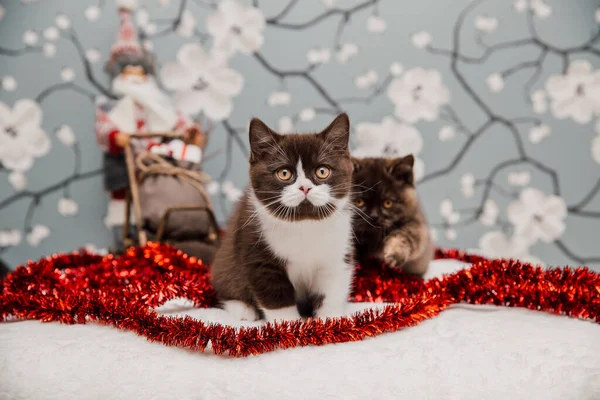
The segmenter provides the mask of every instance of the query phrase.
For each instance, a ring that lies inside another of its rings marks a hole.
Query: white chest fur
[[[352,213],[347,208],[347,200],[340,200],[336,212],[326,219],[289,222],[273,217],[253,195],[252,203],[257,212],[257,216],[261,226],[262,237],[267,243],[274,254],[287,262],[288,275],[294,286],[300,282],[311,285],[316,273],[322,270],[332,268],[343,268],[343,257],[351,251],[351,232]]]

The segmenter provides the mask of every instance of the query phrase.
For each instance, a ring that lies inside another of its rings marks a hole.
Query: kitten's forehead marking
[[[296,168],[297,172],[296,170],[297,176],[296,183],[298,183],[298,186],[306,186],[310,187],[314,186],[313,182],[309,179],[307,178],[304,170],[303,167],[301,158],[299,158]]]

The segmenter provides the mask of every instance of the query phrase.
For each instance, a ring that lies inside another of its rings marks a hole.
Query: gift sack
[[[174,207],[205,207],[212,211],[212,205],[209,197],[204,188],[203,184],[209,181],[209,177],[201,170],[199,164],[160,156],[155,154],[141,153],[136,158],[136,165],[140,174],[139,181],[140,204],[142,213],[144,229],[157,233],[167,211]],[[217,235],[211,213],[205,210],[172,210],[166,219],[162,240],[201,240],[216,241]]]

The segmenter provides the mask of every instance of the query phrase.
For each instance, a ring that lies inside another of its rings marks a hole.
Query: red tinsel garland
[[[184,297],[193,301],[197,307],[214,307],[215,294],[209,280],[209,270],[200,261],[166,245],[151,243],[141,248],[131,248],[122,257],[104,257],[82,253],[52,256],[20,267],[0,282],[0,322],[10,316],[22,319],[36,319],[42,321],[58,321],[69,324],[94,321],[131,331],[166,345],[202,351],[209,345],[215,353],[240,357],[292,347],[354,341],[415,325],[438,314],[450,305],[461,302],[521,307],[588,319],[600,323],[600,275],[585,268],[567,268],[545,269],[512,260],[489,260],[455,250],[437,250],[436,258],[450,258],[472,263],[472,267],[440,278],[424,281],[383,266],[357,267],[352,301],[396,303],[379,310],[368,310],[348,318],[267,324],[259,327],[235,328],[218,324],[208,324],[196,319],[162,316],[152,310],[173,298]]]

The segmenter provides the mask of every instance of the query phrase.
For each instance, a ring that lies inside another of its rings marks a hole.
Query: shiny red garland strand
[[[347,318],[268,324],[259,327],[235,328],[218,324],[208,324],[196,319],[162,316],[152,310],[171,299],[183,296],[193,301],[197,307],[215,307],[215,293],[210,284],[208,268],[198,260],[166,245],[151,243],[144,247],[130,249],[120,257],[102,257],[85,253],[52,256],[20,267],[0,282],[0,322],[10,316],[20,319],[33,319],[71,324],[93,321],[136,332],[152,341],[202,352],[210,345],[215,353],[240,357],[293,347],[355,341],[412,326],[437,315],[450,305],[461,302],[521,307],[592,320],[600,324],[600,275],[585,268],[566,268],[544,269],[512,260],[489,260],[455,250],[437,250],[436,258],[449,258],[471,263],[473,267],[427,282],[383,266],[357,267],[352,300],[356,302],[379,302],[396,303],[379,310],[368,310]]]

